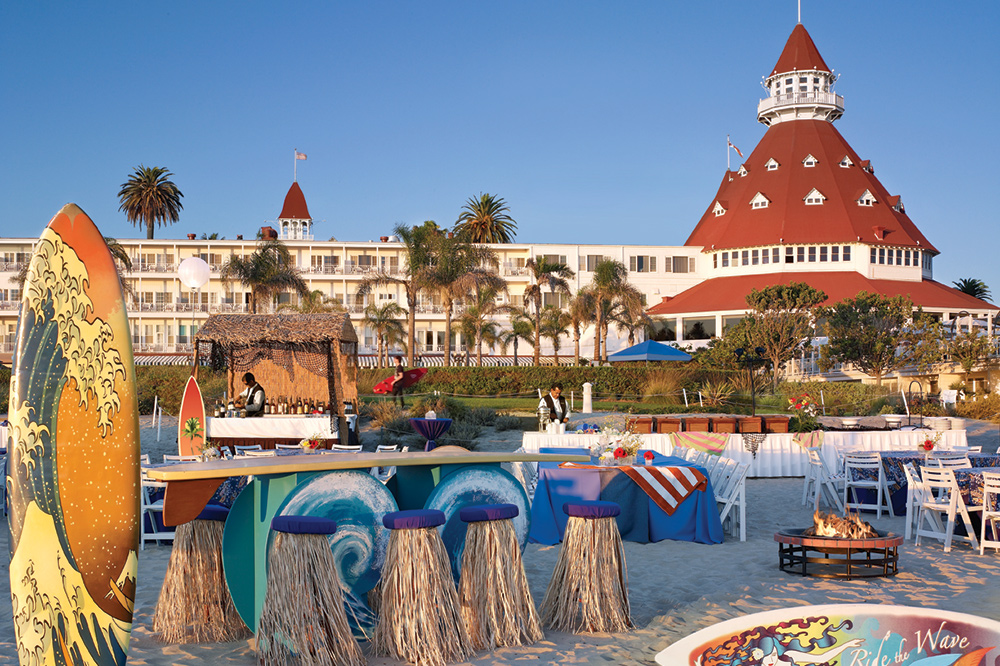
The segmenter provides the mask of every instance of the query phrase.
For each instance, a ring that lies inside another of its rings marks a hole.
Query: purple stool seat
[[[385,515],[382,520],[384,526],[389,529],[416,529],[441,526],[446,522],[445,515],[442,511],[431,509],[417,509],[393,512]]]
[[[312,516],[278,515],[272,519],[271,530],[292,534],[311,534],[330,535],[336,532],[337,526],[335,521],[320,517]]]
[[[460,509],[459,515],[461,520],[465,523],[499,520],[514,518],[519,515],[519,510],[517,506],[513,504],[502,503],[500,504],[492,504],[468,506]]]
[[[621,511],[620,507],[616,502],[595,500],[585,501],[567,502],[563,504],[563,512],[570,516],[586,518],[593,518],[614,517],[620,515]]]
[[[228,517],[230,510],[229,508],[218,504],[208,504],[199,514],[195,520],[203,520],[225,522]]]

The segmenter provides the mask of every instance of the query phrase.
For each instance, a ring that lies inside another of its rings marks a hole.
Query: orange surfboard
[[[204,402],[200,388],[194,376],[190,376],[187,381],[181,401],[178,420],[178,455],[201,455],[205,442],[207,433]]]

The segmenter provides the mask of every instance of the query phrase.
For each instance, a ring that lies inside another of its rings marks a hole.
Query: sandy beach
[[[543,663],[604,664],[651,664],[656,653],[682,637],[717,622],[750,613],[789,606],[829,603],[878,603],[921,606],[963,612],[1000,620],[1000,598],[994,586],[1000,581],[1000,554],[988,551],[983,557],[961,543],[946,555],[940,542],[926,541],[918,548],[909,540],[900,549],[899,575],[887,579],[836,581],[798,577],[778,571],[774,534],[778,529],[811,525],[811,509],[801,506],[802,478],[780,478],[747,480],[747,542],[729,539],[719,546],[670,541],[648,544],[625,543],[633,618],[638,629],[628,634],[575,635],[547,631],[545,639],[530,647],[478,654],[469,664],[511,664],[531,659]],[[253,664],[257,661],[250,642],[196,645],[165,645],[156,640],[150,625],[170,553],[170,546],[149,546],[139,554],[139,572],[134,631],[128,662],[132,664]],[[558,546],[528,545],[524,556],[528,577],[536,603],[540,602],[557,558]],[[142,449],[155,460],[176,450],[176,423],[165,416],[159,443],[147,417],[142,418]],[[967,428],[970,445],[982,445],[984,451],[996,451],[1000,440],[998,425],[970,421]],[[514,451],[520,444],[521,432],[496,432],[486,428],[476,448]],[[0,664],[17,664],[9,606],[0,619]],[[903,518],[865,516],[878,529],[903,534]],[[9,581],[3,576],[0,593],[9,600]],[[369,664],[397,664],[394,660],[369,657]],[[7,552],[7,530],[4,522],[1,547]]]

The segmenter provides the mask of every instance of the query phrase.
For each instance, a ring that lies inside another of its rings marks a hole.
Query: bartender
[[[247,417],[263,417],[264,413],[264,407],[266,399],[264,389],[257,383],[253,374],[248,372],[243,375],[242,380],[246,388],[239,396],[244,400]]]
[[[551,387],[549,393],[542,398],[538,407],[539,411],[547,410],[551,421],[562,423],[568,423],[570,412],[566,401],[562,395],[562,385],[559,383],[554,383]]]

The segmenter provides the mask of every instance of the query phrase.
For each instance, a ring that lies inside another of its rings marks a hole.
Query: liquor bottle
[[[266,415],[270,415],[271,413],[271,400],[269,399],[265,401],[264,410],[264,414]]]
[[[227,412],[226,416],[229,417],[233,417],[235,412],[235,408],[234,404],[232,400],[230,400],[227,407]]]

